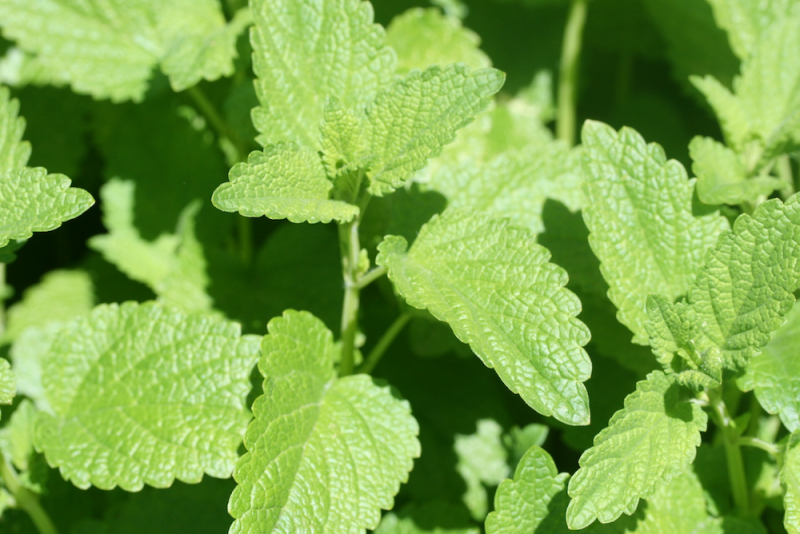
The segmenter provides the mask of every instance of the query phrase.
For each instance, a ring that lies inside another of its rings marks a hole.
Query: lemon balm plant
[[[654,20],[684,90],[718,116],[722,135],[699,135],[687,142],[692,172],[634,130],[587,119],[574,146],[581,57],[595,3],[526,2],[529,9],[566,15],[555,107],[549,72],[540,72],[514,95],[462,19],[468,7],[455,1],[405,11],[383,29],[364,0],[139,1],[0,0],[0,25],[5,40],[0,76],[14,90],[0,89],[0,273],[13,281],[16,266],[32,265],[41,235],[86,212],[60,230],[88,237],[87,247],[73,262],[51,261],[40,281],[16,296],[1,318],[0,403],[5,403],[0,432],[0,526],[3,532],[76,533],[146,532],[421,533],[646,532],[729,533],[800,532],[798,320],[794,294],[800,287],[800,200],[794,193],[794,157],[800,145],[800,6],[791,0],[769,2],[669,0],[671,12],[654,0],[628,0]],[[687,54],[684,24],[699,24],[709,36]],[[739,74],[701,59],[723,49]],[[546,126],[556,116],[556,136]]]

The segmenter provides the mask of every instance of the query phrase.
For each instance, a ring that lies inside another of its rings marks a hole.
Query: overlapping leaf
[[[0,404],[10,404],[13,398],[16,394],[16,382],[10,363],[4,359],[0,359]]]
[[[718,116],[729,145],[739,152],[749,152],[749,169],[758,165],[762,157],[767,160],[776,154],[800,144],[800,94],[796,89],[800,79],[800,58],[796,52],[800,46],[800,9],[793,9],[791,15],[781,17],[768,27],[753,46],[751,56],[743,63],[741,75],[734,80],[733,93],[712,77],[692,78],[693,83],[703,92]]]
[[[772,335],[783,323],[794,302],[793,292],[797,289],[800,273],[800,196],[794,194],[785,204],[776,199],[761,203],[752,215],[741,215],[736,221],[732,230],[722,234],[717,243],[709,252],[689,292],[687,318],[696,328],[694,342],[700,352],[712,347],[720,349],[726,368],[741,369],[768,343]]]
[[[800,435],[795,431],[790,437],[786,447],[784,463],[780,473],[780,479],[784,489],[784,504],[785,510],[784,525],[789,534],[796,534],[800,533],[800,447],[797,446],[800,439]]]
[[[697,192],[700,199],[707,204],[726,204],[737,205],[746,201],[752,202],[762,195],[768,195],[785,184],[779,179],[769,176],[760,176],[749,178],[747,170],[739,155],[732,150],[710,138],[704,137],[695,137],[690,144],[690,153],[693,160],[692,170],[697,177]]]
[[[427,309],[439,319],[448,322],[460,340],[469,344],[486,365],[495,369],[506,385],[539,412],[571,424],[585,424],[589,421],[588,401],[583,382],[589,378],[591,366],[583,347],[589,340],[588,329],[574,317],[580,312],[580,304],[574,294],[564,288],[568,278],[562,269],[548,262],[550,253],[535,243],[532,232],[501,219],[456,210],[435,217],[423,227],[410,250],[403,237],[388,236],[380,246],[377,264],[389,267],[389,276],[399,293],[414,307]]]
[[[639,500],[652,498],[660,484],[667,483],[682,473],[693,460],[700,442],[700,432],[706,430],[707,416],[700,407],[690,401],[690,392],[679,385],[674,377],[658,371],[650,374],[646,380],[638,383],[636,391],[626,398],[624,408],[613,416],[608,427],[596,436],[593,447],[581,456],[579,469],[570,481],[569,494],[572,499],[567,510],[567,522],[572,529],[585,528],[597,519],[604,524],[614,521],[624,513],[631,514],[636,510]]]
[[[329,222],[333,220],[344,222],[352,220],[359,212],[358,206],[329,198],[334,185],[328,178],[321,160],[315,151],[290,143],[267,146],[264,151],[251,153],[246,163],[238,163],[230,172],[230,181],[219,186],[212,198],[214,205],[221,210],[230,212],[237,211],[243,215],[251,217],[264,216],[275,219],[286,218],[293,222]]]
[[[260,143],[291,141],[315,151],[319,148],[319,125],[326,96],[340,98],[345,107],[361,111],[374,99],[380,88],[391,80],[395,70],[395,56],[392,49],[384,46],[384,29],[373,23],[372,5],[360,0],[255,0],[251,4],[255,25],[251,37],[254,50],[254,69],[257,76],[256,89],[261,105],[253,111],[254,124],[260,133]]]
[[[761,354],[752,359],[746,368],[745,373],[736,383],[745,391],[754,390],[760,405],[769,413],[779,415],[784,425],[792,432],[800,429],[800,357],[800,306],[795,305],[787,316],[785,324],[776,331],[771,341],[762,349]]]
[[[132,492],[146,484],[158,487],[169,487],[176,478],[188,482],[199,482],[204,473],[223,478],[231,475],[249,416],[244,400],[250,388],[249,375],[258,355],[258,336],[240,336],[239,325],[206,315],[189,315],[152,303],[142,305],[131,303],[98,306],[88,317],[78,318],[59,330],[41,363],[44,392],[52,412],[40,412],[36,426],[36,444],[52,466],[59,468],[63,477],[82,489],[92,485],[109,490],[117,485]]]
[[[397,69],[399,73],[405,73],[413,69],[424,69],[431,65],[447,65],[453,63],[464,63],[473,68],[491,67],[491,60],[479,49],[480,39],[477,34],[463,27],[459,19],[445,15],[435,8],[413,8],[395,17],[387,28],[386,41],[397,53],[398,64]]]
[[[236,520],[231,528],[233,534],[275,532],[362,533],[364,529],[377,527],[381,509],[392,509],[394,495],[411,470],[413,458],[419,456],[418,425],[411,415],[408,403],[395,398],[387,387],[379,387],[366,374],[337,378],[334,366],[337,350],[330,332],[321,321],[307,313],[290,311],[270,322],[268,335],[264,339],[259,367],[265,378],[264,393],[253,405],[254,417],[244,440],[248,451],[238,462],[234,475],[238,485],[231,498],[229,510]]]
[[[180,216],[175,234],[163,234],[153,242],[144,241],[133,222],[135,183],[131,181],[112,180],[105,185],[101,191],[104,213],[104,222],[110,233],[93,237],[89,241],[89,246],[102,253],[104,258],[134,280],[147,284],[165,304],[189,311],[211,310],[211,300],[206,291],[209,282],[202,247],[195,237],[194,220],[200,206],[196,201],[187,207]]]
[[[633,331],[635,343],[647,344],[646,298],[651,293],[664,294],[673,300],[686,293],[702,261],[706,249],[715,243],[717,237],[728,225],[716,210],[695,216],[692,204],[693,182],[688,180],[685,169],[675,160],[667,160],[661,147],[655,144],[647,145],[642,137],[632,129],[624,128],[618,133],[605,124],[589,121],[583,127],[587,204],[583,212],[585,222],[591,233],[589,237],[591,246],[601,263],[601,270],[610,287],[608,295],[618,309],[618,319]]]
[[[240,16],[227,27],[218,0],[140,0],[134,1],[116,0],[100,3],[75,2],[68,0],[3,0],[0,4],[0,16],[4,36],[17,42],[22,49],[34,54],[36,61],[55,83],[69,83],[76,92],[117,101],[142,99],[153,68],[160,64],[176,90],[182,90],[204,79],[213,80],[232,73],[236,36],[246,25]]]
[[[758,1],[744,0],[708,0],[714,11],[714,16],[719,27],[727,31],[729,40],[732,48],[739,58],[743,60],[747,59],[760,37],[769,27],[772,23],[788,14],[795,0],[762,0]]]

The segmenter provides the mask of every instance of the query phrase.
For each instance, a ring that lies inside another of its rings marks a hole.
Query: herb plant
[[[0,0],[0,304],[0,483],[0,532],[73,534],[190,532],[359,534],[592,532],[746,534],[800,531],[800,310],[793,307],[800,284],[800,197],[795,194],[800,137],[800,2],[734,0],[439,0],[428,6],[375,4],[353,0],[105,0]],[[518,53],[514,19],[536,20],[538,53]],[[495,67],[469,23],[484,24],[507,75]]]

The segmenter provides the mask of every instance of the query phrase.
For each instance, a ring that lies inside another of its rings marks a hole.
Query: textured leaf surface
[[[752,215],[741,215],[736,221],[732,230],[721,234],[717,244],[710,250],[686,300],[691,308],[689,318],[692,324],[697,325],[695,343],[700,352],[714,346],[720,350],[726,367],[740,370],[768,343],[772,335],[783,323],[795,300],[792,293],[797,289],[800,273],[800,197],[794,194],[785,204],[776,199],[761,203]]]
[[[580,312],[580,304],[576,296],[564,288],[568,278],[562,269],[548,262],[550,257],[546,249],[535,244],[533,235],[529,230],[514,226],[507,221],[457,210],[433,218],[423,227],[410,250],[402,237],[390,236],[380,245],[377,263],[389,267],[389,276],[398,292],[414,307],[427,309],[436,317],[449,323],[460,340],[469,344],[486,365],[495,369],[506,385],[537,411],[571,424],[587,424],[589,420],[588,400],[582,383],[590,377],[591,363],[582,347],[589,341],[589,330],[574,317]]]
[[[4,36],[15,41],[25,50],[36,54],[36,62],[58,83],[69,83],[76,92],[90,94],[97,98],[110,98],[115,101],[142,99],[153,68],[163,61],[164,72],[172,77],[176,90],[181,90],[204,78],[213,80],[233,72],[232,60],[235,56],[235,32],[225,36],[225,21],[217,0],[134,0],[111,0],[103,3],[79,2],[68,0],[3,0],[0,4],[0,17]]]
[[[25,168],[30,154],[30,144],[21,141],[25,124],[24,119],[18,117],[19,103],[15,100],[10,100],[8,90],[0,86],[0,248],[4,247],[13,239],[27,239],[36,231],[48,231],[59,227],[63,222],[78,216],[89,208],[95,201],[85,190],[70,187],[71,181],[65,176],[57,174],[48,175],[44,168]]]
[[[461,507],[442,501],[431,501],[421,505],[408,505],[398,512],[390,512],[383,517],[379,526],[373,534],[480,534],[480,529],[471,522],[469,517]]]
[[[732,48],[740,59],[746,59],[761,36],[774,21],[787,15],[794,0],[708,0],[713,8],[715,18],[719,27],[727,31],[729,40]]]
[[[486,534],[511,534],[544,531],[556,533],[567,530],[564,520],[565,504],[558,510],[551,510],[551,502],[558,498],[563,491],[569,475],[565,473],[559,474],[554,462],[547,452],[536,446],[528,450],[520,460],[513,479],[502,482],[495,495],[495,510],[486,518]],[[550,530],[545,530],[544,524],[551,523]],[[563,526],[560,530],[556,527],[559,521]]]
[[[254,124],[261,134],[258,141],[265,145],[270,142],[291,141],[316,151],[319,147],[319,125],[326,96],[338,97],[346,107],[361,111],[372,101],[380,88],[391,80],[395,70],[395,56],[392,49],[384,46],[384,29],[374,23],[371,4],[358,0],[254,0],[251,4],[255,25],[251,35],[257,94],[262,106],[253,111]]]
[[[695,137],[690,144],[690,153],[693,160],[692,170],[697,177],[697,192],[700,199],[706,204],[726,204],[737,205],[747,201],[753,202],[761,195],[768,195],[785,184],[779,179],[767,176],[748,179],[748,171],[737,153],[709,137]]]
[[[784,504],[785,510],[784,521],[784,525],[789,534],[796,534],[800,533],[800,447],[797,446],[800,441],[800,434],[794,432],[790,437],[785,454],[784,465],[780,473],[780,479],[784,489]]]
[[[334,367],[337,351],[332,335],[320,320],[307,313],[290,311],[270,322],[268,335],[264,338],[259,368],[265,377],[264,393],[253,405],[254,417],[244,440],[248,451],[238,462],[234,475],[238,485],[231,497],[229,510],[235,520],[230,533],[291,533],[301,531],[337,534],[359,534],[378,525],[381,509],[392,509],[394,496],[412,468],[412,459],[419,456],[418,425],[411,415],[408,403],[397,399],[388,388],[378,386],[365,374],[337,379]]]
[[[81,271],[54,270],[50,272],[43,277],[40,283],[26,290],[23,299],[9,308],[7,328],[1,340],[6,342],[15,340],[23,331],[30,327],[42,327],[52,322],[66,322],[77,316],[88,313],[94,305],[94,291],[91,279],[87,272]]]
[[[453,141],[457,130],[465,126],[490,103],[493,95],[499,91],[505,80],[505,75],[496,69],[480,69],[472,72],[463,63],[444,67],[434,66],[422,71],[414,70],[380,93],[368,110],[367,121],[370,143],[370,154],[374,157],[369,174],[371,179],[370,192],[379,196],[391,192],[413,176],[415,172],[424,167],[428,160],[440,154],[444,145]]]
[[[602,523],[609,523],[619,518],[622,513],[631,514],[635,511],[640,498],[648,499],[653,496],[659,484],[668,483],[686,469],[693,460],[701,439],[700,432],[706,430],[707,416],[699,406],[690,402],[690,392],[680,387],[675,378],[658,371],[650,374],[647,380],[637,383],[637,390],[626,398],[624,408],[613,416],[608,427],[595,437],[594,446],[580,457],[580,468],[569,483],[570,502],[567,513],[567,522],[572,529],[585,528],[597,519]]]
[[[81,214],[94,204],[94,200],[89,193],[81,189],[70,187],[71,181],[66,176],[55,174],[48,174],[44,168],[23,168],[0,175],[0,247],[5,246],[11,239],[27,239],[37,232],[49,231],[58,228],[64,222],[74,218]]]
[[[786,323],[776,331],[771,341],[762,349],[761,354],[753,358],[747,366],[744,375],[736,381],[744,391],[754,390],[760,404],[768,413],[779,415],[784,425],[792,432],[800,429],[800,306],[795,305],[786,317]]]
[[[89,239],[89,246],[101,253],[106,260],[116,266],[132,279],[148,285],[163,303],[189,311],[211,310],[211,300],[205,292],[209,282],[206,272],[206,264],[202,248],[194,233],[194,220],[200,205],[196,202],[187,207],[181,215],[175,234],[162,234],[153,243],[143,239],[134,224],[135,182],[112,179],[101,189],[101,197],[103,202],[104,222],[110,233]]]
[[[488,512],[489,502],[488,493],[485,486],[495,487],[508,476],[508,453],[502,441],[503,428],[493,419],[483,419],[476,422],[477,429],[474,434],[466,435],[456,435],[454,448],[458,461],[456,469],[463,479],[466,485],[466,491],[463,496],[463,500],[475,520],[482,521]]]
[[[583,203],[582,182],[579,151],[571,151],[563,144],[554,142],[537,147],[530,147],[517,151],[509,151],[482,165],[472,161],[455,168],[443,169],[428,183],[428,187],[443,194],[448,200],[448,207],[469,209],[501,217],[506,217],[538,234],[544,231],[542,216],[545,202],[549,199],[559,201],[573,211],[580,209]]]
[[[0,359],[0,404],[10,404],[13,398],[16,394],[16,381],[9,361],[4,359]]]
[[[463,27],[459,19],[447,16],[435,8],[413,8],[395,17],[387,28],[386,43],[396,51],[398,61],[397,70],[402,73],[415,69],[423,69],[435,64],[442,66],[454,63],[464,63],[471,68],[491,67],[491,60],[479,49],[480,39],[477,34]]]
[[[632,129],[624,128],[618,133],[603,123],[587,121],[582,132],[585,158],[587,205],[583,212],[585,222],[591,233],[589,239],[593,250],[600,261],[602,274],[610,286],[608,295],[618,309],[618,319],[633,331],[636,343],[646,344],[646,298],[651,293],[664,294],[673,300],[685,294],[701,263],[706,249],[715,243],[717,235],[727,227],[726,221],[716,211],[695,217],[692,210],[693,182],[688,180],[685,168],[675,160],[667,160],[660,146],[646,143],[642,137]]]
[[[358,213],[358,207],[341,201],[329,199],[333,184],[327,177],[322,161],[315,151],[292,144],[268,145],[264,151],[251,153],[246,163],[239,163],[230,171],[229,182],[221,185],[214,193],[212,200],[215,206],[224,211],[232,212],[237,211],[245,216],[252,217],[266,216],[273,219],[288,219],[293,222],[329,222],[333,220],[343,222],[352,220]]]
[[[800,47],[800,9],[794,9],[790,16],[781,17],[765,31],[752,50],[752,56],[742,64],[741,75],[734,80],[732,93],[712,77],[694,78],[693,82],[705,95],[719,118],[729,144],[738,151],[743,152],[754,137],[767,157],[800,143],[800,93],[796,90],[800,79],[800,57],[796,52]]]
[[[63,477],[82,489],[93,485],[107,490],[118,486],[131,492],[142,488],[143,484],[167,488],[176,478],[188,482],[199,482],[204,473],[221,478],[230,476],[249,417],[244,400],[250,388],[249,376],[258,354],[258,336],[240,336],[240,326],[214,317],[186,314],[153,304],[99,305],[90,316],[76,319],[60,330],[42,361],[42,382],[52,413],[41,413],[37,420],[36,443],[51,465],[59,468]]]

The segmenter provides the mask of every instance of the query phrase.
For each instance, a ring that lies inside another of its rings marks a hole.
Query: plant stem
[[[25,511],[30,517],[40,534],[59,534],[53,523],[46,512],[41,506],[37,496],[31,491],[19,484],[16,475],[8,464],[4,456],[0,453],[0,477],[3,481],[5,486],[14,497],[17,507]]]
[[[366,273],[357,280],[356,284],[358,285],[359,289],[363,289],[376,280],[385,275],[388,271],[387,267],[380,266],[373,269]]]
[[[738,444],[742,446],[748,446],[761,449],[773,456],[778,456],[780,453],[780,448],[776,445],[754,437],[748,436],[743,436],[738,439]]]
[[[247,150],[245,146],[233,130],[229,126],[225,120],[208,98],[199,86],[193,86],[185,91],[190,96],[209,123],[211,127],[215,132],[218,138],[227,138],[234,146],[238,154],[238,161],[244,161],[247,157]]]
[[[353,373],[354,365],[355,340],[358,329],[358,317],[360,288],[356,280],[359,259],[360,247],[358,230],[360,222],[357,218],[352,222],[339,225],[339,230],[345,291],[342,315],[341,334],[341,357],[339,371],[339,376],[347,376]]]
[[[733,420],[729,415],[721,394],[721,387],[709,392],[710,405],[712,409],[712,416],[723,434],[723,440],[726,456],[731,490],[738,515],[743,516],[749,512],[749,494],[743,460],[740,447],[740,436]]]
[[[386,351],[397,336],[400,333],[411,318],[411,314],[407,312],[400,315],[389,327],[369,354],[364,362],[358,369],[358,373],[370,374],[379,362]]]
[[[579,62],[582,44],[582,36],[587,14],[587,0],[572,0],[570,8],[562,46],[558,92],[557,137],[572,146],[575,142],[577,89]]]

